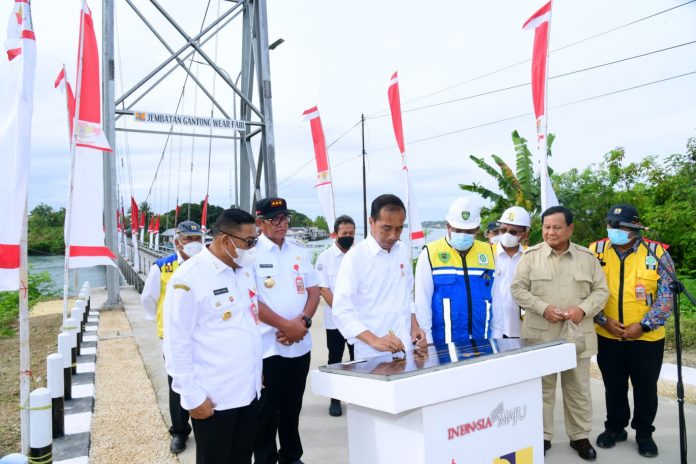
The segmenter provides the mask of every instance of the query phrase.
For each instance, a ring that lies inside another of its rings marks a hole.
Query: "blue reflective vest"
[[[431,266],[434,288],[431,306],[432,310],[432,331],[433,341],[438,344],[465,339],[483,339],[490,337],[492,316],[491,297],[494,276],[494,258],[490,245],[477,240],[465,254],[466,266],[463,265],[462,256],[443,238],[426,245]]]

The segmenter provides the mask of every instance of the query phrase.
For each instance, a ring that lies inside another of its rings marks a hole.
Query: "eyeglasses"
[[[258,240],[259,239],[255,237],[253,238],[242,238],[224,231],[222,231],[224,234],[242,241],[247,244],[247,248],[252,248],[257,244]]]
[[[523,234],[524,232],[525,231],[513,230],[515,229],[510,229],[503,227],[502,227],[498,229],[498,231],[501,235],[502,234],[508,233],[513,236],[517,236],[519,234]]]
[[[278,226],[282,224],[283,223],[287,223],[291,222],[292,215],[288,214],[280,214],[280,215],[273,217],[275,218],[268,219],[264,219],[264,220],[269,222],[274,226]]]

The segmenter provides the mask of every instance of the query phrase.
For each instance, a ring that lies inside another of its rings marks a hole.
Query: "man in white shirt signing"
[[[336,219],[334,225],[335,243],[319,255],[316,262],[316,266],[319,283],[320,292],[326,303],[324,307],[324,324],[326,331],[329,364],[338,363],[342,361],[346,344],[348,345],[350,360],[354,360],[354,352],[353,345],[347,343],[334,322],[331,308],[333,304],[333,294],[335,287],[337,275],[344,256],[353,245],[356,227],[354,221],[350,216],[342,215]],[[331,398],[329,414],[334,417],[342,416],[342,410],[340,400]]]
[[[173,379],[172,388],[180,394],[182,406],[190,412],[196,444],[196,464],[239,463],[250,464],[258,418],[258,399],[261,393],[262,367],[261,333],[259,329],[257,292],[253,266],[255,246],[257,241],[254,218],[246,212],[238,209],[224,210],[215,222],[212,243],[198,254],[183,263],[169,281],[164,306],[164,346],[166,371]]]
[[[408,245],[399,240],[404,227],[406,211],[403,202],[395,195],[385,194],[376,198],[371,204],[370,232],[364,241],[355,246],[346,254],[340,268],[334,293],[333,306],[334,320],[344,337],[355,346],[355,355],[358,360],[388,352],[395,353],[417,345],[422,347],[427,343],[425,334],[416,320],[413,292],[413,272],[411,255]]]

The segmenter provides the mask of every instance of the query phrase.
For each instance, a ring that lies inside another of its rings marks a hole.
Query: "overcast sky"
[[[384,192],[404,193],[399,156],[388,115],[387,86],[392,72],[399,70],[407,158],[422,220],[442,220],[451,201],[461,193],[457,184],[475,181],[490,182],[467,156],[497,154],[514,166],[514,151],[509,134],[516,129],[529,140],[535,139],[530,86],[421,109],[417,108],[529,82],[533,32],[521,30],[522,24],[544,1],[510,0],[461,1],[357,0],[346,2],[319,0],[268,0],[269,41],[282,37],[286,42],[270,53],[279,191],[292,208],[313,216],[321,214],[314,188],[315,171],[309,124],[300,118],[303,111],[318,104],[328,144],[355,126],[330,149],[337,213],[362,217],[360,114],[367,115],[366,132],[368,201]],[[551,166],[559,172],[601,161],[603,154],[617,146],[625,146],[629,160],[684,151],[687,138],[696,135],[696,74],[581,103],[555,108],[572,102],[690,72],[696,71],[696,43],[549,81],[549,130],[557,135]],[[52,86],[62,63],[66,63],[70,79],[74,81],[80,0],[33,0],[32,5],[38,52],[29,206],[44,202],[57,208],[66,204],[69,161],[64,97]],[[677,9],[551,53],[549,76],[554,76],[696,40],[696,1]],[[551,49],[557,49],[688,1],[555,0],[551,32]],[[181,203],[204,199],[208,175],[208,140],[173,137],[149,199],[159,212],[174,208],[177,192]],[[123,0],[117,0],[116,97],[145,75],[168,54]],[[122,132],[116,136],[122,197],[128,202],[131,192],[140,203],[146,198],[165,143],[163,136],[131,135],[126,139]],[[234,202],[232,141],[215,141],[211,148],[210,203],[227,206]],[[234,78],[240,70],[240,20],[235,20],[229,29],[204,47]],[[174,114],[183,85],[184,73],[178,71],[136,106],[140,110]],[[161,0],[162,4],[191,36],[200,29],[207,1]],[[188,81],[179,114],[210,116],[211,103]],[[183,41],[146,0],[133,0],[176,49]],[[228,105],[232,97],[206,66],[193,63],[193,71]],[[206,24],[231,2],[211,0]],[[101,4],[91,1],[100,40]],[[119,126],[136,127],[136,123],[122,119]],[[522,62],[503,71],[473,80],[488,73]],[[190,189],[190,166],[193,151],[193,185]],[[10,2],[2,2],[6,15],[11,11]],[[0,79],[8,68],[2,59]]]

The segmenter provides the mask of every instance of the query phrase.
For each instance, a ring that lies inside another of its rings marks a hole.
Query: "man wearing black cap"
[[[319,300],[318,278],[303,245],[286,237],[291,217],[285,200],[281,198],[267,198],[258,201],[256,209],[256,223],[262,233],[259,239],[255,268],[259,300],[259,309],[264,357],[263,364],[264,388],[260,402],[260,414],[254,454],[256,464],[299,463],[303,452],[299,431],[299,419],[309,366],[312,343],[309,331]],[[276,443],[276,434],[280,443],[280,449]]]
[[[597,446],[608,449],[627,439],[625,428],[629,423],[630,408],[627,396],[629,377],[633,387],[634,409],[630,427],[636,430],[636,440],[639,454],[645,457],[657,457],[658,450],[652,436],[658,403],[657,385],[663,357],[665,330],[664,326],[671,313],[673,303],[669,277],[637,239],[640,221],[638,212],[634,206],[621,203],[611,207],[606,217],[608,238],[593,243],[589,247],[600,261],[609,285],[610,297],[604,309],[595,318],[598,341],[597,361],[604,381],[607,412],[605,431],[597,437]],[[667,251],[668,246],[657,242],[645,240],[661,262],[674,272],[674,265]]]
[[[161,340],[163,336],[163,305],[165,300],[167,284],[174,272],[183,262],[196,255],[203,249],[203,234],[200,226],[192,221],[182,221],[177,227],[173,242],[176,252],[168,256],[159,259],[154,263],[149,272],[141,296],[141,302],[146,313],[145,319],[152,320],[156,318],[158,335]],[[186,442],[191,432],[191,427],[189,423],[189,412],[180,405],[180,395],[172,389],[172,377],[168,375],[169,393],[169,408],[172,425],[169,430],[171,436],[170,451],[175,454],[180,453],[186,449]]]
[[[487,228],[485,233],[485,237],[490,245],[495,245],[499,243],[499,236],[498,234],[500,226],[500,223],[496,221],[492,221],[488,223]]]

